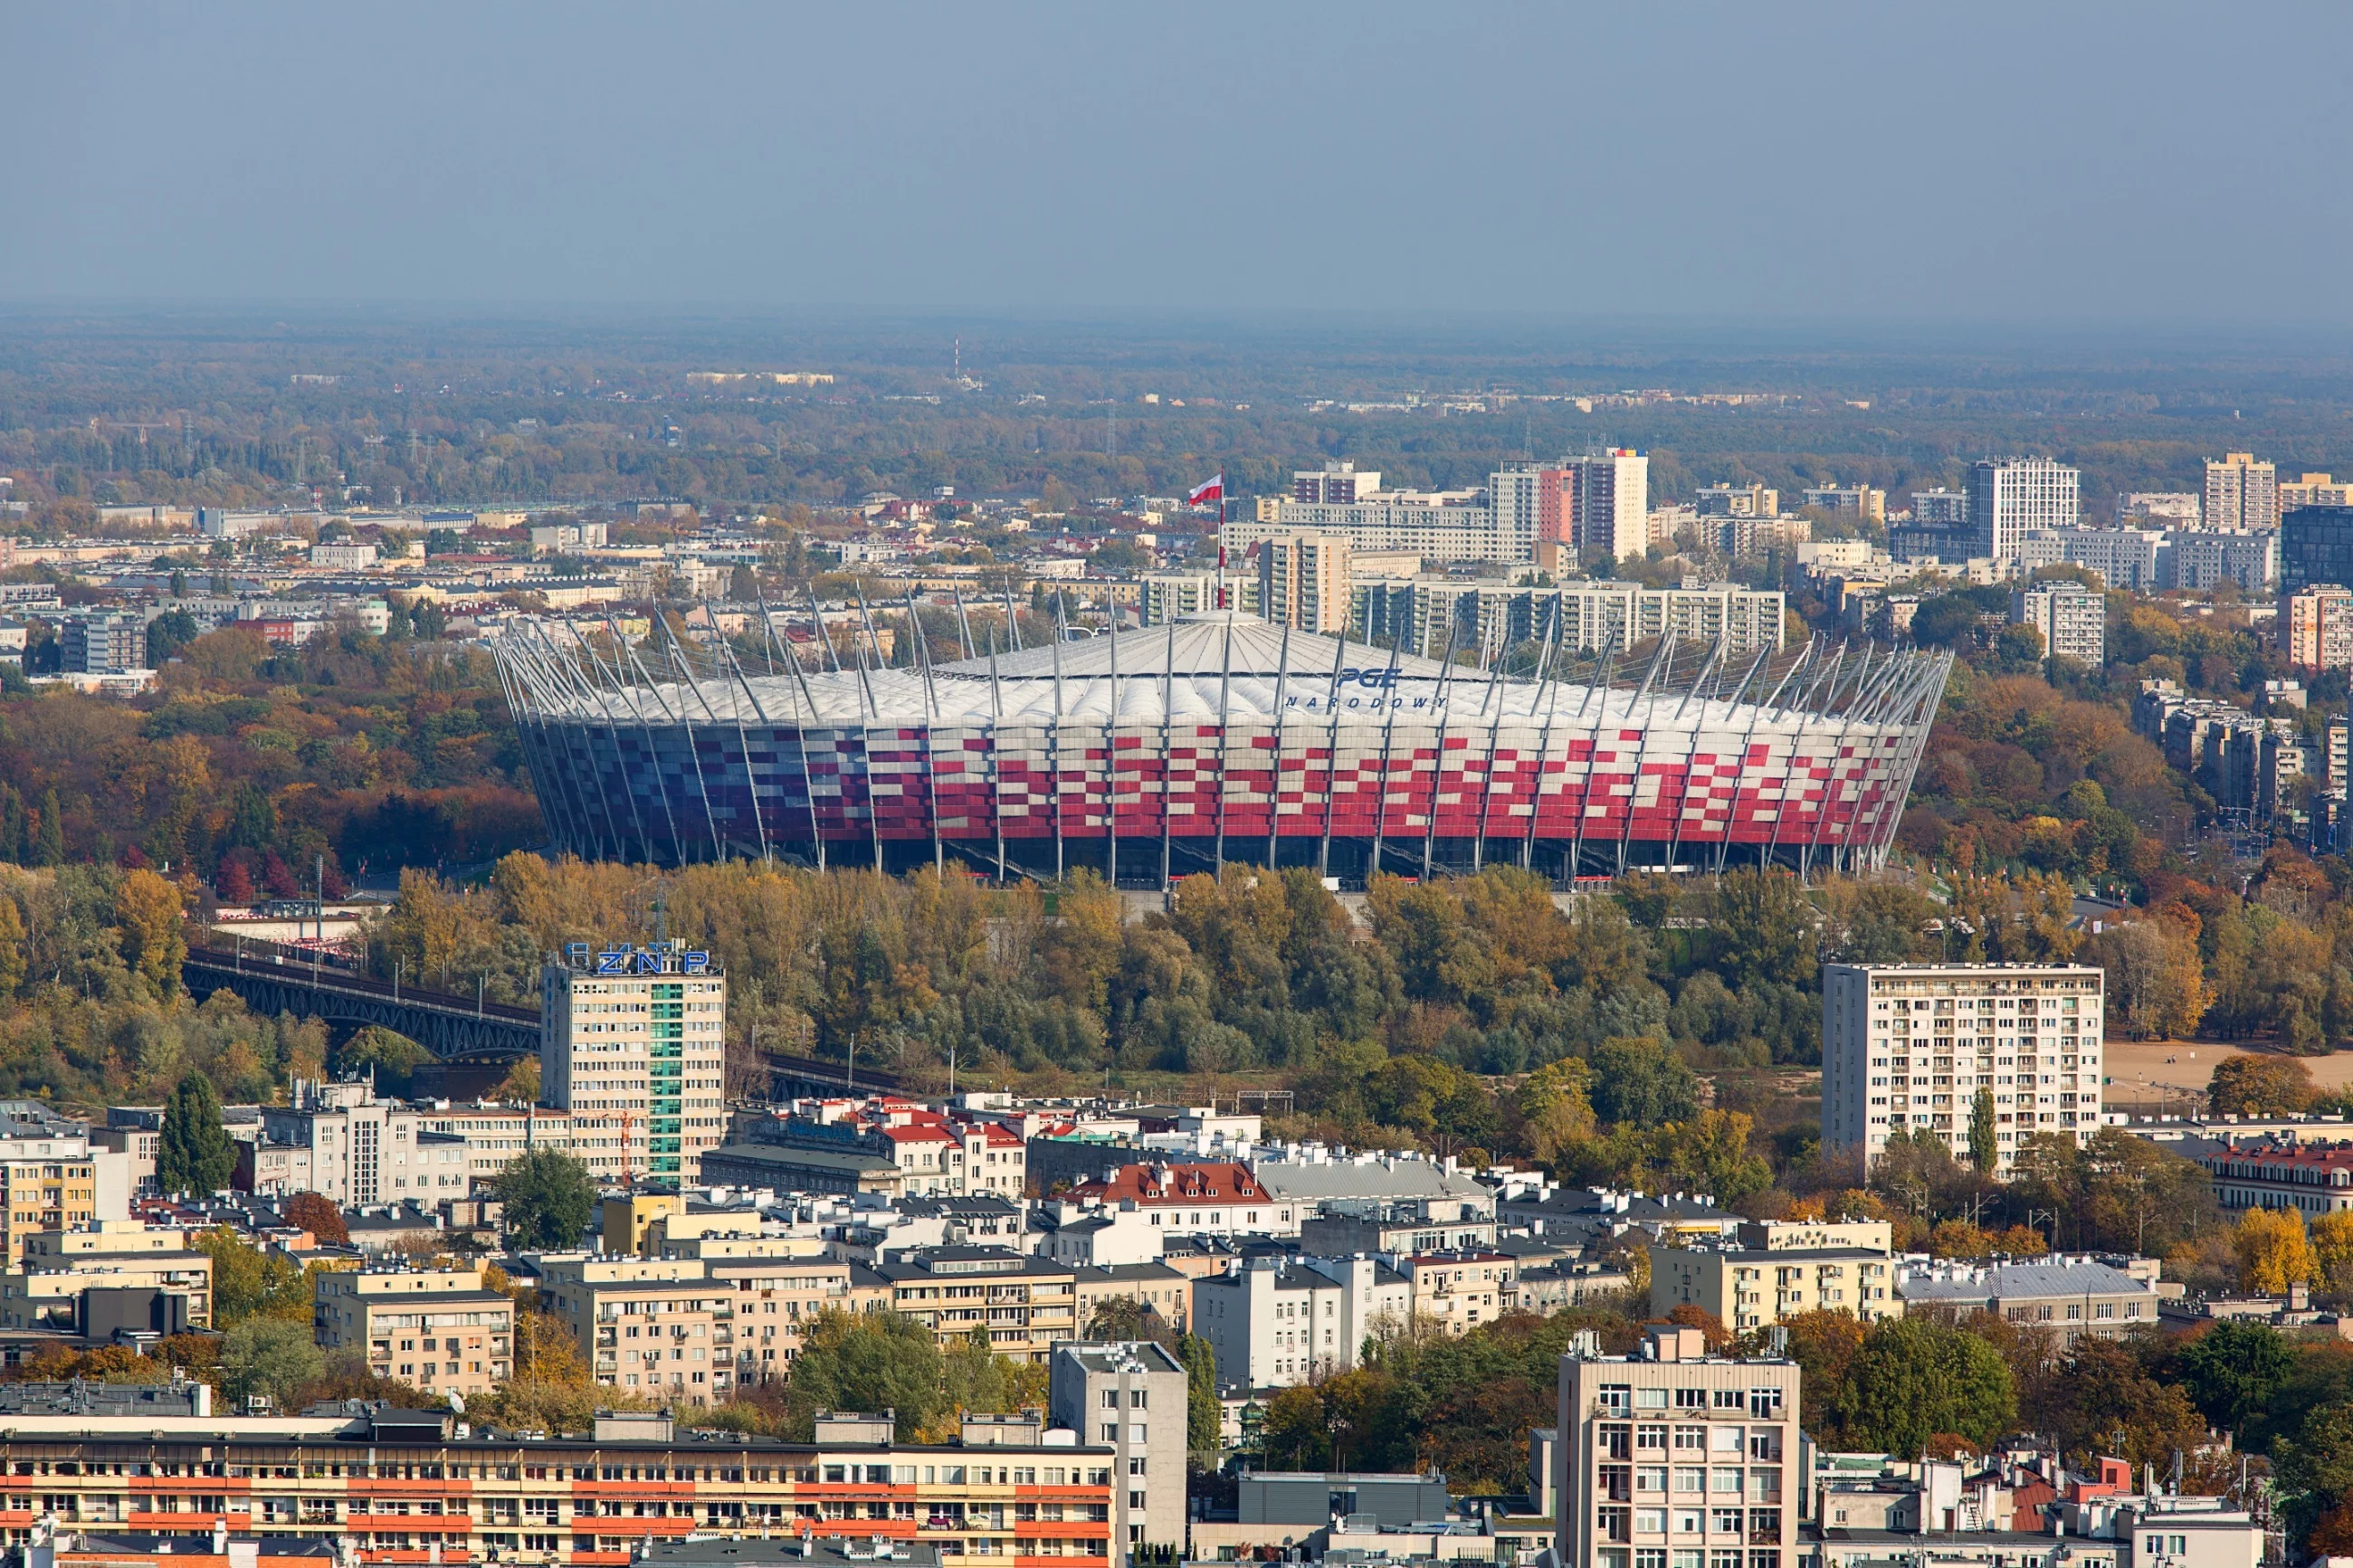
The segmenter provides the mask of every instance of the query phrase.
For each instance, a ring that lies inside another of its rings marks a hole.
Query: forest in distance
[[[1409,487],[1478,485],[1501,459],[1618,443],[1651,452],[1653,498],[1672,502],[1711,482],[1869,482],[1891,493],[1954,483],[1969,458],[2010,450],[2049,453],[2083,468],[2087,500],[2126,491],[2191,489],[2206,457],[2258,445],[2287,468],[2353,468],[2341,409],[2353,400],[2353,348],[2054,339],[1963,342],[1761,331],[1714,337],[1544,323],[1199,321],[1059,322],[571,318],[496,323],[467,319],[38,314],[0,316],[0,471],[18,475],[27,529],[70,524],[99,501],[264,506],[330,487],[377,506],[688,500],[705,506],[836,505],[876,489],[1024,497],[1055,484],[1079,498],[1176,494],[1222,468],[1233,494],[1279,493],[1293,468],[1350,457]],[[1739,405],[1609,399],[1646,389],[1765,395]],[[712,374],[825,374],[819,386],[695,382]]]

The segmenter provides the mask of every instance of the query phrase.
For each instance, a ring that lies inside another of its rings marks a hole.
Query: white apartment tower
[[[2012,624],[2032,626],[2042,634],[2046,657],[2067,657],[2095,671],[2105,663],[2105,595],[2072,584],[2047,584],[2012,593]]]
[[[2045,458],[1982,459],[1972,465],[1968,479],[1967,496],[1972,554],[1998,560],[2018,556],[2026,536],[2041,529],[2073,528],[2080,523],[2080,478],[2078,470]]]
[[[2256,461],[2252,453],[2232,452],[2221,460],[2205,464],[2204,526],[2219,531],[2241,532],[2277,528],[2281,519],[2281,500],[2275,464]]]
[[[1708,1356],[1699,1329],[1653,1324],[1635,1356],[1600,1357],[1589,1339],[1559,1362],[1552,1487],[1557,1501],[1555,1552],[1560,1568],[1664,1568],[1671,1559],[1683,1568],[1792,1568],[1806,1557],[1798,1539],[1805,1478],[1800,1469],[1800,1370],[1788,1359],[1735,1360]]]
[[[542,1103],[572,1112],[572,1150],[601,1179],[680,1186],[698,1180],[701,1156],[724,1141],[723,1058],[726,982],[707,955],[671,942],[644,947],[572,945],[543,967]]]
[[[2007,1174],[2024,1139],[2035,1133],[2059,1133],[2085,1143],[2100,1123],[2105,971],[2086,965],[1830,964],[1823,967],[1823,1140],[1826,1148],[1880,1155],[1894,1128],[1933,1131],[1960,1158],[1971,1158],[1970,1124],[1978,1090],[1990,1090],[1995,1110],[1997,1174]]]

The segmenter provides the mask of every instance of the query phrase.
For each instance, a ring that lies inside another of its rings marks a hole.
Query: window
[[[1665,1512],[1661,1510],[1636,1510],[1635,1528],[1638,1532],[1654,1534],[1666,1532]],[[1636,1554],[1638,1565],[1641,1565],[1646,1558],[1654,1560],[1647,1568],[1665,1568],[1665,1556],[1662,1551],[1638,1551]]]

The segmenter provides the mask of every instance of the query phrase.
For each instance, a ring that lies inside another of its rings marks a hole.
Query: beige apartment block
[[[187,1246],[187,1232],[149,1227],[136,1221],[107,1221],[84,1229],[40,1231],[25,1239],[23,1267],[0,1273],[0,1328],[23,1329],[73,1322],[81,1293],[92,1288],[147,1289],[185,1297],[187,1326],[201,1329],[211,1327],[212,1258]]]
[[[1553,1485],[1558,1503],[1554,1552],[1562,1568],[1658,1568],[1672,1561],[1744,1568],[1795,1568],[1801,1559],[1798,1530],[1803,1495],[1799,1462],[1799,1368],[1790,1360],[1723,1360],[1706,1355],[1699,1330],[1659,1326],[1632,1357],[1601,1357],[1589,1336],[1560,1361]]]
[[[1856,1248],[1776,1249],[1697,1247],[1651,1249],[1651,1310],[1662,1317],[1679,1305],[1696,1305],[1738,1332],[1766,1327],[1807,1311],[1841,1311],[1867,1321],[1902,1315],[1904,1302],[1895,1289],[1895,1267],[1886,1251]]]
[[[797,1354],[809,1327],[828,1310],[861,1314],[890,1310],[890,1289],[878,1277],[863,1266],[830,1258],[719,1260],[707,1265],[713,1282],[733,1291],[737,1380],[740,1384],[765,1381],[782,1375]]]
[[[471,1270],[406,1271],[369,1270],[321,1275],[314,1290],[314,1334],[322,1348],[356,1350],[375,1374],[408,1383],[429,1394],[483,1394],[511,1374],[515,1303],[507,1294],[482,1289],[480,1273]]]
[[[892,1309],[930,1326],[943,1349],[953,1348],[976,1331],[985,1331],[992,1349],[1015,1360],[1046,1363],[1055,1341],[1079,1339],[1082,1325],[1078,1321],[1076,1276],[1072,1267],[1000,1248],[955,1246],[927,1249],[874,1270],[890,1287]]]
[[[98,1220],[97,1169],[88,1141],[80,1137],[0,1138],[0,1260],[12,1262],[20,1257],[28,1237],[37,1232],[79,1228]]]
[[[723,1402],[736,1384],[736,1292],[729,1282],[699,1279],[572,1281],[543,1291],[551,1310],[570,1326],[599,1386],[697,1405]]]

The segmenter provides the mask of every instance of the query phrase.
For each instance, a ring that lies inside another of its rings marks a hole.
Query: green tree
[[[1989,1343],[1965,1331],[1920,1316],[1883,1321],[1873,1326],[1851,1359],[1843,1384],[1831,1394],[1846,1441],[1862,1447],[1901,1455],[1918,1455],[1931,1436],[1957,1433],[1981,1446],[2009,1428],[2018,1411],[2011,1370]]]
[[[224,1336],[220,1356],[225,1392],[240,1405],[252,1394],[267,1395],[284,1410],[299,1392],[324,1373],[324,1357],[314,1342],[310,1324],[256,1315],[236,1323]]]
[[[434,1058],[423,1046],[389,1029],[371,1026],[358,1031],[335,1052],[334,1071],[343,1075],[365,1075],[385,1093],[402,1093],[417,1069],[430,1064]]]
[[[894,1410],[898,1437],[906,1442],[943,1406],[943,1358],[929,1327],[897,1313],[857,1314],[828,1310],[807,1330],[802,1349],[791,1366],[789,1394],[801,1419],[818,1409],[873,1412]]]
[[[577,1249],[591,1221],[597,1198],[595,1184],[585,1163],[568,1155],[547,1148],[534,1148],[491,1179],[491,1190],[503,1205],[501,1228],[511,1248],[555,1251]]]
[[[212,1259],[213,1314],[216,1327],[226,1328],[250,1318],[264,1317],[308,1326],[312,1321],[317,1268],[306,1268],[280,1255],[266,1252],[248,1244],[237,1231],[223,1226],[195,1237],[194,1247]]]
[[[1974,1097],[1969,1125],[1971,1160],[1981,1174],[1990,1176],[1995,1170],[1999,1158],[1995,1099],[1991,1089],[1980,1087]]]
[[[1716,925],[1726,977],[1739,985],[1766,981],[1803,985],[1812,980],[1817,965],[1817,913],[1795,878],[1778,871],[1745,868],[1725,876],[1715,892]]]
[[[1698,1110],[1698,1080],[1689,1067],[1657,1040],[1646,1038],[1610,1038],[1593,1052],[1590,1097],[1594,1111],[1604,1121],[1648,1126],[1689,1121]]]
[[[1187,1368],[1188,1386],[1187,1447],[1192,1453],[1213,1456],[1219,1452],[1222,1442],[1222,1407],[1217,1391],[1215,1359],[1210,1344],[1203,1336],[1188,1333],[1179,1339],[1176,1354]]]
[[[56,788],[51,788],[44,793],[40,807],[38,830],[34,837],[32,863],[37,866],[51,867],[63,864],[66,857],[66,844],[62,824],[62,809]]]
[[[157,1152],[157,1181],[164,1193],[209,1194],[229,1187],[236,1163],[235,1147],[226,1130],[221,1107],[209,1079],[193,1072],[181,1080],[167,1101]]]
[[[193,616],[184,610],[173,610],[159,616],[148,625],[146,639],[146,658],[150,668],[159,668],[187,644],[194,641],[201,633]]]
[[[2183,1348],[2178,1359],[2185,1390],[2205,1418],[2221,1428],[2238,1432],[2253,1415],[2262,1412],[2296,1367],[2296,1353],[2283,1335],[2268,1325],[2228,1320],[2206,1331]]]

